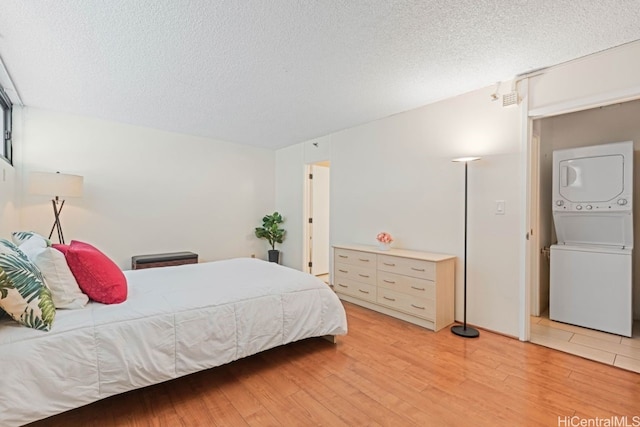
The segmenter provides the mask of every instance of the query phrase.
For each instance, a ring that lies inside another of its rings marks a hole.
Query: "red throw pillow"
[[[58,250],[61,252],[66,256],[67,252],[69,249],[69,245],[63,244],[52,244],[52,246],[53,248]]]
[[[126,279],[119,267],[110,259],[96,248],[89,244],[72,240],[66,254],[66,259],[68,264],[82,291],[93,300],[105,304],[116,304],[125,301],[127,297],[127,284]]]

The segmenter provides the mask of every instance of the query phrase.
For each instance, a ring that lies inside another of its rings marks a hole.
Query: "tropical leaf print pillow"
[[[18,246],[33,238],[41,242],[42,242],[43,247],[50,247],[52,242],[48,239],[42,236],[37,233],[30,231],[17,231],[13,232],[11,237],[14,244]]]
[[[15,320],[20,323],[31,328],[47,331],[51,328],[55,315],[55,308],[51,294],[44,282],[42,275],[35,265],[31,263],[25,254],[12,243],[4,239],[0,239],[0,308]]]

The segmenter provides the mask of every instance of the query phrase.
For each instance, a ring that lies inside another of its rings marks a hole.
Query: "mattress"
[[[93,302],[79,310],[58,310],[51,332],[44,332],[26,328],[8,320],[0,321],[0,426],[20,425],[87,404],[115,394],[161,382],[226,363],[278,346],[309,337],[344,334],[348,331],[343,305],[330,288],[314,276],[272,263],[246,258],[152,269],[125,271],[129,288],[128,300],[118,305],[105,305]]]

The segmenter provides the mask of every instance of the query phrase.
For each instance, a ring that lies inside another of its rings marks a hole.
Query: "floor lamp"
[[[57,231],[58,239],[61,244],[65,244],[60,218],[61,213],[65,200],[60,201],[60,197],[82,197],[83,180],[82,176],[57,173],[35,172],[30,173],[29,194],[47,195],[52,197],[52,203],[54,214],[54,222],[49,235],[50,240],[55,229]]]
[[[479,157],[465,157],[451,160],[454,162],[460,162],[464,163],[465,177],[465,198],[464,207],[465,205],[464,226],[464,320],[463,325],[456,325],[451,328],[452,333],[467,338],[475,338],[479,336],[479,332],[478,330],[467,325],[467,221],[468,199],[467,195],[468,183],[467,175],[468,163],[480,159]]]

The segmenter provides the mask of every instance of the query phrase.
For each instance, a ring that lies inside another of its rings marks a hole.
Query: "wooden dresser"
[[[437,331],[454,322],[454,296],[455,256],[398,249],[392,249],[388,251],[381,251],[372,246],[348,245],[335,245],[334,250],[333,279],[333,288],[341,299]]]

